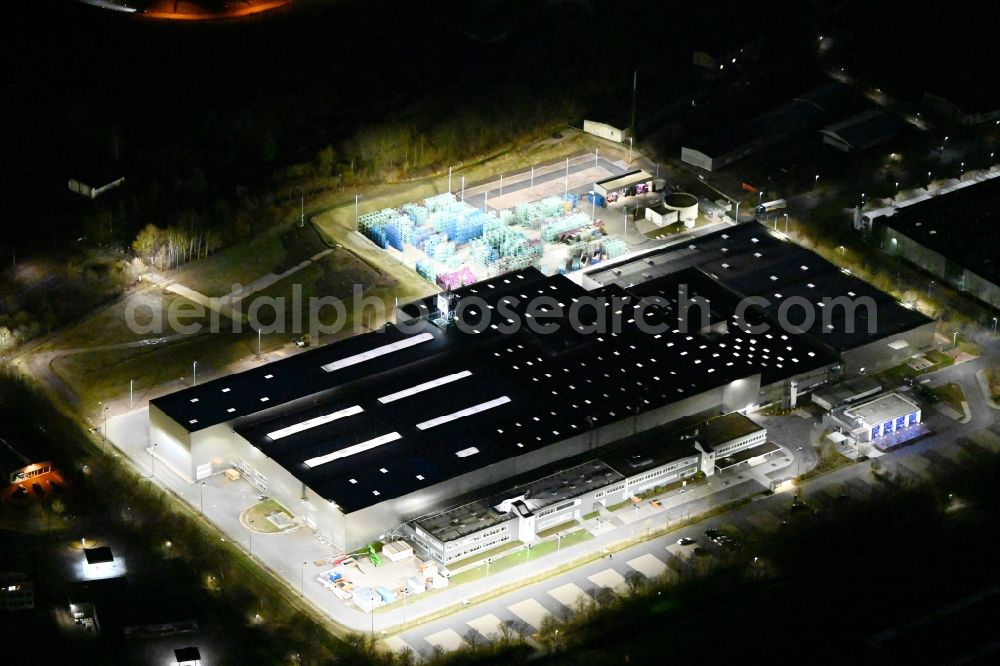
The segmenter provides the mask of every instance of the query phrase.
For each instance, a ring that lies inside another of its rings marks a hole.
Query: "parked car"
[[[657,509],[658,509],[662,508],[662,502],[654,499],[650,502],[651,506]]]
[[[796,499],[790,506],[789,511],[793,513],[801,511],[807,508],[806,503],[798,499]]]
[[[682,546],[686,546],[694,544],[696,540],[690,537],[683,537],[677,540],[677,544]]]

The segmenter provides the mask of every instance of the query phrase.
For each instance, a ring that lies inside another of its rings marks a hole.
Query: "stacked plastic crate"
[[[539,228],[545,216],[537,202],[526,202],[516,205],[513,215],[514,221],[518,224],[525,227],[535,229]]]
[[[437,272],[432,261],[425,259],[421,259],[416,262],[416,272],[425,279],[431,282],[436,282],[437,276]]]
[[[436,281],[438,286],[445,290],[452,290],[475,282],[476,278],[473,272],[466,266],[462,266],[459,270],[449,273],[439,274]]]
[[[458,200],[453,193],[443,193],[425,199],[423,203],[425,208],[430,212],[435,212],[443,208],[453,204]]]
[[[590,222],[587,215],[581,213],[577,213],[561,217],[549,218],[541,227],[541,235],[543,240],[550,243],[555,241],[559,235],[564,232],[589,226]]]
[[[484,224],[489,217],[485,214],[477,209],[473,209],[463,213],[456,222],[455,228],[453,234],[449,234],[449,238],[459,244],[464,244],[474,239],[481,237],[483,233]]]
[[[624,255],[628,252],[627,246],[624,241],[612,235],[605,237],[603,244],[603,250],[610,260],[611,259]]]
[[[418,204],[412,203],[408,203],[403,205],[402,209],[403,213],[410,217],[415,224],[419,226],[425,224],[427,220],[428,212],[427,208]]]
[[[363,215],[358,218],[358,226],[362,234],[370,239],[382,248],[387,248],[388,244],[385,230],[385,226],[394,218],[398,215],[394,209],[389,208]]]
[[[406,243],[410,242],[411,235],[414,225],[412,219],[405,215],[396,215],[385,223],[384,228],[386,241],[388,245],[402,252]]]
[[[537,208],[543,217],[553,217],[563,214],[564,210],[564,201],[562,197],[548,197],[537,202]]]

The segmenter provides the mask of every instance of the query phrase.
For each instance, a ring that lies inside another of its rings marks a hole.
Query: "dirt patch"
[[[321,240],[313,225],[309,224],[301,227],[295,226],[282,236],[282,243],[286,251],[286,257],[275,267],[273,272],[280,274],[289,270],[306,260],[327,249],[327,245]]]
[[[381,285],[388,280],[385,275],[357,257],[352,253],[343,249],[337,249],[318,263],[323,272],[316,281],[316,290],[319,296],[331,296],[343,299],[351,297],[354,292],[355,285],[359,285],[363,293],[374,286]]]

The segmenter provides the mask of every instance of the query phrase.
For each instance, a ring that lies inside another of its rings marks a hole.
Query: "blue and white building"
[[[832,415],[835,422],[846,427],[853,438],[862,442],[876,442],[882,438],[914,427],[921,422],[921,408],[911,399],[898,393],[887,393],[867,402],[834,411]]]

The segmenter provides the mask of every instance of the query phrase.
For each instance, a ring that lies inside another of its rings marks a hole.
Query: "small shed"
[[[663,227],[677,222],[679,214],[677,210],[668,209],[663,203],[645,208],[645,219],[651,222],[658,227]]]
[[[414,554],[411,546],[404,541],[400,540],[385,544],[382,548],[382,553],[389,561],[396,562],[403,561],[412,558]]]
[[[200,666],[200,651],[198,647],[191,646],[180,648],[174,650],[174,655],[177,666]]]

